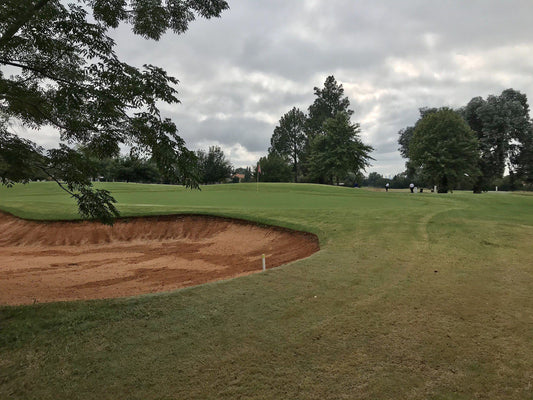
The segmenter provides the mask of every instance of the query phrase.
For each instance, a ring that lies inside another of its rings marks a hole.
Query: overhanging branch
[[[62,78],[54,76],[41,69],[30,66],[26,64],[23,64],[3,59],[0,59],[0,64],[2,64],[28,70],[34,72],[38,73],[45,77],[55,81],[64,83],[69,84],[73,84],[75,83]]]
[[[21,13],[15,22],[10,26],[6,30],[0,39],[0,48],[6,45],[13,37],[17,33],[19,29],[32,19],[35,14],[47,4],[51,0],[39,0],[34,6],[27,9],[25,13]]]

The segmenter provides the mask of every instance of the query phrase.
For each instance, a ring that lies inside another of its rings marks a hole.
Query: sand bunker
[[[306,257],[319,250],[318,241],[315,235],[276,228],[269,228],[238,220],[200,216],[171,216],[151,217],[119,220],[111,227],[92,222],[30,222],[0,212],[0,303],[9,305],[82,299],[110,298],[165,291],[262,271],[262,254],[266,255],[267,269]]]

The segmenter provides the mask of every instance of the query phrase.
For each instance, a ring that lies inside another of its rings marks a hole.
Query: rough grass
[[[182,212],[226,215],[310,231],[319,234],[322,250],[310,258],[260,274],[168,293],[115,300],[46,304],[0,308],[0,398],[27,399],[389,399],[533,399],[533,212],[533,197],[501,193],[478,195],[457,192],[449,195],[371,192],[366,190],[309,185],[271,184],[242,184],[204,187],[200,192],[170,186],[123,184],[109,184],[125,216]],[[37,219],[76,218],[73,202],[49,183],[0,190],[0,208],[23,217]]]

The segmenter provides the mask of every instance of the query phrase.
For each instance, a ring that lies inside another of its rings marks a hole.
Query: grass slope
[[[242,184],[204,187],[202,191],[190,191],[171,186],[126,184],[101,185],[114,193],[124,216],[188,212],[232,216],[314,232],[320,236],[322,251],[307,259],[257,275],[167,293],[114,300],[47,304],[0,308],[0,398],[21,399],[380,399],[470,399],[474,398],[533,399],[533,246],[533,197],[509,194],[429,194],[388,193],[313,185],[271,184]],[[0,208],[22,217],[37,219],[76,218],[73,201],[49,183],[35,184],[0,190]]]

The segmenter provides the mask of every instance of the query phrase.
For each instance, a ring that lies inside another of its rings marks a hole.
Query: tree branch
[[[23,64],[2,59],[0,59],[0,63],[5,65],[9,65],[15,67],[16,67],[38,73],[49,79],[60,82],[68,84],[73,84],[73,82],[67,80],[62,78],[53,76],[47,73],[40,69]]]
[[[7,100],[12,99],[21,103],[25,104],[29,106],[42,117],[52,125],[53,125],[57,128],[62,129],[68,132],[68,128],[55,119],[53,116],[46,114],[42,110],[37,104],[30,102],[24,101],[19,97],[8,95],[2,94],[4,95],[0,95],[0,99],[4,99]]]
[[[18,18],[12,25],[7,28],[2,37],[0,37],[0,48],[6,45],[18,31],[19,29],[32,19],[34,15],[51,0],[39,0],[33,7],[28,9],[25,13],[21,13],[21,14]]]
[[[77,196],[74,192],[71,191],[67,188],[53,175],[44,167],[40,165],[36,165],[36,167],[40,169],[42,171],[49,177],[57,183],[59,187],[69,194],[74,197],[78,197]]]

